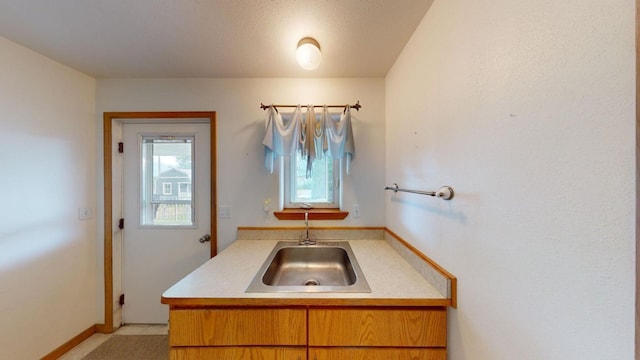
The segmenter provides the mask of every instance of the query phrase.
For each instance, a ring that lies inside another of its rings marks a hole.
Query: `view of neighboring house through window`
[[[335,168],[333,159],[328,156],[324,156],[320,159],[316,158],[312,164],[312,170],[311,174],[307,175],[307,160],[302,157],[298,151],[295,155],[291,157],[289,189],[288,206],[293,207],[298,207],[304,204],[308,204],[314,207],[337,207],[336,199],[333,193],[337,193],[337,189],[334,189],[338,181],[336,177],[338,170]],[[339,161],[334,162],[339,163]]]
[[[178,189],[178,198],[181,199],[190,199],[192,195],[191,192],[191,183],[189,182],[182,182],[178,184],[179,188]]]
[[[192,177],[194,172],[193,165],[194,136],[154,136],[142,136],[141,161],[142,165],[141,188],[141,226],[194,226],[195,215],[193,210]]]

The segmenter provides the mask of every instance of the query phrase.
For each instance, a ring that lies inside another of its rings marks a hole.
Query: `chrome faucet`
[[[309,236],[309,229],[308,212],[304,212],[305,230],[305,236],[299,240],[299,245],[316,245],[316,241]]]

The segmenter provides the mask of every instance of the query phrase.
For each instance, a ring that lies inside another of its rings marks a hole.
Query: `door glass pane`
[[[141,187],[141,226],[193,226],[195,217],[193,203],[192,183],[193,167],[194,136],[142,136],[141,162],[142,166]]]

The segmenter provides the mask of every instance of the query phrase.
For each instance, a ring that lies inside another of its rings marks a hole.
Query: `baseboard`
[[[54,360],[59,358],[81,343],[92,335],[96,333],[96,325],[92,325],[87,329],[83,331],[65,343],[48,354],[41,358],[41,360]]]
[[[95,327],[96,327],[96,331],[97,333],[108,334],[112,333],[116,330],[114,326],[109,326],[105,324],[96,324]]]

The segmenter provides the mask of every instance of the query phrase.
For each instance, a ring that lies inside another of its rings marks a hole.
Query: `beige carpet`
[[[104,343],[84,357],[82,360],[166,360],[169,358],[168,343],[168,335],[113,335]]]

